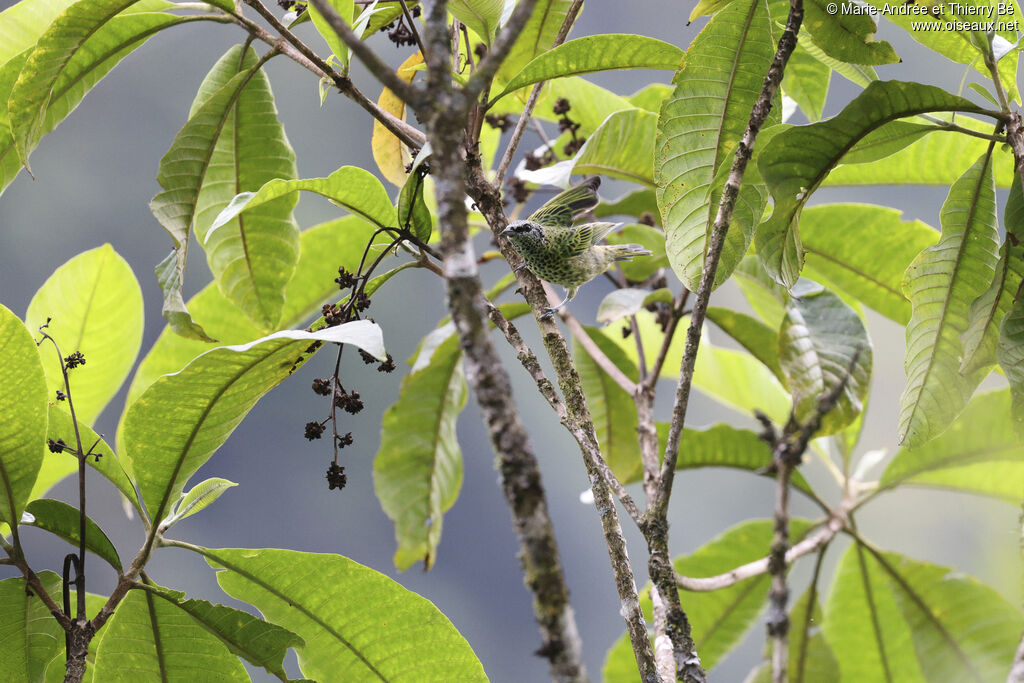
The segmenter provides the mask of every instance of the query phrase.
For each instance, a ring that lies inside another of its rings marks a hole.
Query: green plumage
[[[604,245],[598,244],[620,224],[601,222],[572,226],[572,220],[578,214],[596,205],[598,201],[596,192],[601,178],[591,177],[579,185],[557,195],[525,220],[513,222],[501,234],[509,239],[512,245],[524,260],[526,266],[539,278],[567,288],[566,300],[547,311],[553,312],[572,299],[581,285],[603,273],[616,261],[629,260],[638,255],[648,255],[652,253],[640,245]]]

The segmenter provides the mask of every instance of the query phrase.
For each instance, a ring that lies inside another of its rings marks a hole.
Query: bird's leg
[[[518,273],[524,270],[528,270],[528,265],[524,262],[515,268],[513,272]]]
[[[552,318],[556,312],[565,306],[575,296],[577,288],[567,288],[565,298],[560,303],[553,307],[545,307],[544,311],[540,317],[544,320]]]

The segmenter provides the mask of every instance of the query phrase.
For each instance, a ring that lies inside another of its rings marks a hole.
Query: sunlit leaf
[[[820,120],[823,114],[824,106],[827,97],[831,75],[831,69],[808,53],[800,41],[793,52],[787,64],[782,84],[783,92],[795,100],[806,117],[812,122]]]
[[[658,119],[656,114],[639,109],[621,111],[611,114],[589,138],[575,158],[573,174],[599,174],[623,179],[653,187],[654,183],[652,160]]]
[[[305,5],[310,18],[316,29],[341,65],[343,73],[347,73],[349,61],[349,49],[327,22],[312,2]],[[352,24],[355,7],[353,0],[327,0],[327,4],[348,24]]]
[[[651,293],[647,290],[632,288],[615,289],[603,298],[599,306],[596,318],[598,323],[608,323],[637,313],[644,305],[645,299]]]
[[[174,507],[173,513],[161,524],[166,530],[171,524],[175,523],[200,511],[214,502],[228,489],[239,484],[222,478],[215,477],[203,481],[184,494],[181,499]]]
[[[621,269],[625,277],[632,282],[640,282],[654,274],[657,270],[668,266],[668,260],[665,251],[665,236],[659,229],[650,226],[641,224],[629,224],[609,234],[605,241],[610,244],[638,244],[650,251],[650,255],[637,257],[630,261],[624,261],[617,264]]]
[[[779,332],[758,319],[733,310],[719,307],[708,307],[707,318],[764,364],[782,382],[786,382],[779,362],[778,343]]]
[[[841,0],[838,4],[838,11],[824,0],[810,0],[804,5],[805,15],[801,29],[806,30],[814,44],[828,55],[842,62],[865,65],[896,64],[901,60],[888,42],[872,40],[877,27],[872,17],[851,0]]]
[[[30,502],[25,509],[26,517],[21,524],[39,528],[59,536],[77,548],[81,540],[80,527],[80,514],[79,509],[61,501],[43,498]],[[105,561],[118,571],[122,569],[121,561],[114,546],[99,526],[91,519],[86,516],[85,548]]]
[[[381,445],[374,463],[374,482],[376,494],[388,516],[394,521],[398,547],[394,556],[395,565],[403,571],[422,559],[425,570],[432,567],[441,538],[443,515],[455,502],[462,482],[462,456],[455,429],[458,416],[465,404],[467,392],[458,337],[451,335],[430,354],[428,365],[420,369],[414,369],[403,380],[398,401],[385,411],[381,426]]]
[[[123,599],[106,625],[96,655],[94,676],[96,681],[119,680],[127,669],[138,680],[189,680],[250,681],[249,676],[240,660],[216,637],[205,629],[179,607],[147,591],[133,590]]]
[[[506,4],[503,0],[451,0],[448,5],[449,12],[478,36],[489,46],[496,32]]]
[[[692,292],[698,289],[708,238],[726,177],[718,171],[729,166],[736,146],[746,128],[753,104],[760,94],[762,81],[776,50],[769,31],[770,21],[764,3],[752,0],[734,2],[714,16],[689,47],[683,66],[675,78],[676,90],[662,107],[655,146],[654,172],[661,214],[667,238],[667,255],[676,274]],[[746,252],[766,199],[763,186],[749,177],[740,190],[714,283],[724,283]],[[765,125],[779,123],[778,107],[774,107]]]
[[[945,430],[963,408],[983,376],[980,371],[964,377],[960,372],[961,336],[968,328],[971,303],[985,291],[993,279],[997,256],[997,228],[994,191],[989,157],[985,154],[952,187],[941,211],[942,236],[937,244],[922,251],[905,273],[904,291],[913,304],[913,314],[906,331],[907,347],[905,363],[907,382],[901,401],[897,440],[909,450],[922,445]]]
[[[569,10],[573,0],[538,0],[526,24],[513,45],[498,71],[498,80],[507,82],[533,59],[551,48]]]
[[[92,424],[119,389],[133,366],[141,344],[143,328],[143,305],[141,289],[129,265],[109,244],[78,254],[56,269],[32,298],[26,314],[26,326],[33,331],[50,320],[46,332],[54,338],[64,356],[81,351],[87,362],[69,372],[73,400],[78,419],[85,424]],[[48,340],[40,348],[47,377],[48,394],[52,398],[57,390],[66,391],[57,352]]]
[[[63,630],[44,603],[29,588],[25,579],[19,577],[0,580],[0,602],[4,607],[0,612],[0,680],[15,682],[32,682],[41,680],[50,661],[59,651],[63,654],[64,645]],[[59,599],[62,583],[60,576],[50,571],[43,571],[37,575],[50,597]]]
[[[5,389],[0,394],[0,464],[0,478],[4,484],[0,488],[0,521],[16,525],[28,500],[37,475],[43,463],[47,425],[47,392],[45,376],[38,349],[29,331],[11,311],[0,303],[0,385]]]
[[[297,647],[299,666],[305,676],[321,680],[333,680],[341,670],[352,683],[384,680],[429,683],[444,683],[455,680],[467,683],[483,682],[488,680],[475,653],[443,613],[425,599],[409,591],[386,576],[342,556],[305,553],[275,549],[203,549],[203,553],[212,567],[226,569],[216,575],[221,588],[228,594],[255,606],[268,620],[290,630],[305,640],[306,646]]]
[[[740,263],[734,273],[734,279],[753,310],[770,328],[777,330],[780,326],[785,314],[785,307],[789,299],[789,294],[786,288],[771,279],[760,264],[757,255],[752,254],[745,257]],[[902,270],[899,275],[902,279]]]

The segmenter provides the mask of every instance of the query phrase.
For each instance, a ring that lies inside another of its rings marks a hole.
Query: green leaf
[[[639,109],[618,111],[610,115],[587,140],[575,158],[573,174],[599,174],[623,179],[654,187],[654,173],[651,161],[654,149],[658,118],[657,114]]]
[[[786,382],[779,363],[778,344],[779,332],[766,324],[755,318],[739,312],[719,307],[708,307],[707,318],[727,334],[766,366],[782,382]]]
[[[843,157],[842,164],[856,164],[871,163],[895,154],[931,133],[940,130],[935,123],[918,123],[902,120],[896,120],[880,126],[860,139]]]
[[[418,170],[418,164],[409,174],[401,190],[397,207],[397,215],[398,225],[408,230],[421,241],[426,242],[430,239],[433,228],[433,220],[424,198],[428,190],[426,175]]]
[[[917,254],[937,241],[939,233],[923,222],[902,220],[900,211],[892,208],[863,204],[830,204],[805,208],[801,216],[800,231],[806,258],[805,275],[851,297],[896,322],[905,325],[911,318],[911,305],[903,294],[902,283],[904,273]]]
[[[60,266],[34,295],[26,313],[26,326],[33,331],[50,320],[46,332],[54,338],[65,356],[78,351],[84,355],[86,363],[69,371],[72,395],[78,420],[91,425],[117,392],[133,366],[141,345],[144,313],[141,289],[128,263],[108,243],[100,247],[81,253]],[[41,346],[49,397],[66,388],[57,355],[49,341]]]
[[[909,626],[915,651],[925,679],[931,681],[988,681],[1003,680],[1008,674],[1024,623],[1024,618],[1019,609],[982,582],[949,568],[915,560],[893,553],[884,553],[884,562],[878,557],[873,558],[883,566],[900,611]]]
[[[1010,391],[1003,390],[980,394],[971,401],[960,416],[944,433],[925,445],[912,451],[901,449],[887,466],[878,484],[880,492],[903,485],[917,485],[964,491],[997,497],[1018,506],[1024,486],[1024,458],[1019,437],[1015,434],[1010,414]]]
[[[817,599],[817,587],[809,586],[790,611],[790,630],[788,674],[793,683],[812,683],[816,681],[838,681],[840,676],[838,663],[826,639],[821,626],[823,618],[821,608]]]
[[[807,200],[844,156],[861,138],[890,121],[920,113],[936,111],[978,111],[977,107],[968,101],[932,86],[894,81],[879,81],[872,84],[833,118],[807,126],[791,127],[775,136],[762,150],[758,166],[775,202],[772,217],[758,228],[756,247],[761,262],[775,280],[789,287],[795,284],[803,264],[803,253],[798,224],[801,212]]]
[[[1013,20],[1022,17],[1017,1],[1011,0],[1004,2],[997,0],[972,0],[962,5],[951,6],[935,3],[943,11],[938,18],[925,14],[901,14],[892,11],[892,5],[887,6],[883,0],[869,0],[869,4],[880,10],[888,9],[886,19],[904,30],[912,39],[955,62],[971,66],[988,81],[991,77],[978,49],[971,44],[969,34],[965,31],[953,31],[947,22],[956,21],[988,20],[986,15],[966,16],[959,12],[953,14],[952,7],[974,6],[979,7],[992,7],[1001,6],[1011,8],[1012,16],[993,15],[992,20],[1006,24],[995,33],[1011,43],[1017,43],[1017,30],[1013,26]],[[1002,82],[1013,99],[1017,98],[1016,80],[1018,55],[1015,49],[1000,62],[998,67]]]
[[[110,481],[141,515],[142,509],[136,492],[118,457],[104,440],[90,427],[79,421],[78,428],[83,444],[83,449],[87,451],[92,447],[92,453],[86,460],[86,464]],[[51,405],[49,409],[49,418],[47,438],[55,441],[60,439],[73,448],[76,444],[75,429],[71,416],[62,407]],[[77,456],[66,452],[54,454],[48,452],[44,464],[44,473],[49,466],[61,473],[59,479],[77,470]],[[40,482],[37,478],[36,486],[33,490],[33,499],[42,496],[57,480],[51,480],[45,488],[40,488]],[[61,464],[53,468],[51,464],[51,460],[57,460]]]
[[[960,374],[961,335],[968,329],[971,303],[981,295],[992,281],[997,257],[997,225],[990,159],[987,155],[982,157],[951,188],[941,212],[942,236],[937,244],[922,251],[905,273],[904,291],[913,304],[913,314],[906,331],[907,349],[905,363],[907,382],[901,401],[897,441],[909,449],[922,445],[942,432],[961,411],[984,375],[980,371],[966,377]]]
[[[325,178],[290,180],[277,179],[269,181],[256,192],[245,192],[238,194],[213,222],[207,235],[207,240],[217,230],[242,212],[251,210],[268,202],[301,190],[310,191],[328,198],[333,202],[381,227],[397,227],[397,217],[386,190],[377,178],[364,169],[353,166],[343,166]]]
[[[888,42],[872,40],[877,27],[869,13],[857,11],[862,8],[850,0],[839,1],[838,11],[828,11],[824,0],[811,0],[804,5],[805,15],[801,30],[807,32],[811,41],[826,54],[839,61],[863,65],[876,65],[897,63],[901,60]],[[834,5],[826,5],[834,10]]]
[[[614,216],[628,216],[638,219],[648,213],[652,219],[659,217],[659,213],[654,190],[644,189],[631,192],[615,200],[602,199],[600,203],[592,210],[596,218],[604,218]],[[665,242],[663,236],[661,241]]]
[[[209,158],[197,172],[200,177],[194,212],[194,228],[196,236],[205,249],[208,264],[222,292],[264,331],[276,329],[284,302],[284,288],[292,276],[299,256],[299,230],[291,214],[298,199],[293,193],[237,217],[212,235],[208,235],[211,223],[239,192],[256,190],[274,178],[292,179],[297,176],[294,153],[279,121],[268,78],[261,69],[253,73],[229,107],[219,130],[214,132],[215,144]],[[217,98],[233,78],[254,68],[259,59],[251,46],[243,54],[241,46],[234,46],[221,57],[205,78],[194,101],[190,118],[200,116],[208,102]]]
[[[1012,400],[1011,412],[1013,425],[1018,438],[1024,439],[1024,298],[1018,298],[1002,322],[999,333],[997,355],[998,361],[1010,385]]]
[[[181,500],[175,505],[173,513],[160,524],[166,530],[173,524],[200,511],[215,501],[228,489],[239,484],[221,478],[209,478],[198,484],[182,496]]]
[[[632,34],[604,34],[588,36],[569,41],[557,47],[540,53],[512,78],[505,87],[494,99],[498,99],[518,89],[543,81],[570,76],[619,69],[662,69],[676,71],[685,53],[678,47],[654,38]]]
[[[323,16],[311,2],[306,5],[310,18],[317,31],[325,41],[332,54],[337,58],[341,65],[342,74],[347,74],[350,60],[349,49],[327,22]],[[355,11],[355,3],[351,0],[327,0],[327,4],[332,7],[347,24],[351,25]]]
[[[745,131],[753,104],[760,94],[763,78],[775,54],[766,7],[761,1],[734,2],[714,16],[689,47],[685,63],[675,78],[676,90],[663,105],[658,124],[654,167],[658,201],[667,239],[667,253],[674,272],[692,292],[698,289],[708,238],[726,176],[717,172],[730,165],[736,145]],[[740,190],[716,275],[716,286],[725,281],[745,254],[762,213],[766,196],[760,183],[749,177]],[[778,123],[778,107],[774,107],[765,125]]]
[[[80,515],[78,509],[61,501],[43,498],[32,501],[26,507],[22,524],[39,528],[59,536],[77,548],[81,540],[80,527]],[[86,516],[85,548],[105,561],[120,572],[122,567],[117,551],[109,539],[98,525],[91,519]]]
[[[306,646],[296,648],[302,675],[321,680],[333,680],[343,671],[347,681],[414,681],[421,683],[456,681],[468,683],[487,681],[483,668],[467,642],[441,612],[427,600],[411,592],[384,575],[344,557],[273,549],[202,549],[211,567],[227,569],[216,576],[222,589],[231,596],[254,605],[266,618],[304,638]]]
[[[802,42],[798,42],[797,47],[791,55],[787,64],[782,84],[783,92],[797,102],[801,110],[810,122],[815,122],[822,118],[831,76],[831,69],[808,53],[804,47]]]
[[[721,590],[697,593],[680,591],[680,597],[692,627],[692,634],[704,668],[710,671],[741,639],[757,619],[768,593],[769,577],[761,574]],[[703,546],[691,555],[674,559],[675,570],[688,577],[707,577],[727,572],[740,565],[759,559],[765,555],[772,539],[772,523],[767,520],[754,520],[732,527]],[[636,683],[638,676],[628,638],[625,634],[609,653],[602,672],[604,683]],[[791,533],[796,539],[804,534],[809,524],[796,518],[791,525]],[[650,614],[649,589],[645,589],[642,604],[646,614]]]
[[[66,657],[63,647],[60,647],[58,653],[50,661],[46,668],[44,679],[45,683],[64,683],[66,672]],[[95,653],[107,629],[101,629],[90,641],[86,659],[87,667],[81,683],[94,683]],[[106,596],[86,592],[86,613],[91,618],[97,615],[107,600]],[[71,603],[76,604],[76,590],[69,590]]]
[[[862,88],[866,88],[870,83],[879,79],[872,66],[851,64],[831,57],[811,41],[805,41],[799,44],[808,54],[848,80]],[[779,31],[785,22],[785,12],[781,21]],[[770,2],[770,10],[774,19],[775,15]],[[788,13],[788,6],[785,11]]]
[[[618,264],[628,281],[641,283],[661,268],[668,266],[668,261],[665,251],[665,235],[659,230],[650,226],[639,224],[629,224],[607,236],[606,240],[607,244],[626,244],[637,243],[651,251],[651,255],[639,257],[631,261],[624,261]]]
[[[704,429],[684,428],[677,457],[677,470],[692,469],[704,467],[724,467],[745,470],[774,479],[768,468],[772,465],[772,455],[769,446],[752,431],[737,428],[731,425],[720,423]],[[659,458],[666,450],[669,423],[660,422],[656,424],[659,441]],[[812,489],[799,471],[793,471],[791,482],[796,489],[812,495]],[[622,480],[624,484],[642,481],[642,472],[637,471],[630,477]]]
[[[833,170],[823,182],[822,186],[903,185],[951,185],[987,150],[988,142],[979,138],[933,127],[932,132],[925,134],[893,154],[869,163],[849,164],[849,159],[857,159],[860,155],[861,144],[854,145],[853,156],[844,157],[842,164]],[[1014,182],[1012,154],[997,148],[993,156],[993,170],[997,187],[1009,188]],[[955,118],[956,125],[985,134],[992,134],[992,123],[959,114]],[[902,127],[904,133],[916,130],[915,124],[908,124]],[[878,131],[896,130],[891,123],[880,127]],[[937,114],[938,119],[953,120],[949,115]],[[890,139],[890,149],[894,141]],[[869,141],[870,135],[864,141]]]
[[[0,385],[5,389],[0,394],[0,468],[0,520],[16,526],[26,504],[43,461],[45,448],[44,441],[47,428],[47,392],[45,376],[38,350],[30,332],[10,310],[0,304]]]
[[[289,328],[301,326],[320,310],[321,304],[338,296],[338,287],[334,280],[339,265],[355,272],[375,228],[357,216],[347,216],[317,225],[302,232],[300,236],[301,253],[295,276],[285,290],[285,304],[280,325]],[[183,337],[166,327],[139,366],[129,388],[126,405],[130,406],[143,390],[161,375],[177,372],[196,356],[212,348],[209,343]],[[198,321],[222,342],[228,344],[243,343],[259,337],[263,333],[222,295],[215,283],[204,288],[190,300],[189,306]],[[369,291],[376,279],[367,285]],[[331,258],[323,258],[323,254],[330,254]]]
[[[105,632],[97,650],[94,671],[95,681],[120,680],[127,670],[135,680],[183,681],[190,680],[250,681],[243,665],[218,638],[210,633],[179,607],[144,590],[132,590],[121,602],[104,628]]]
[[[90,36],[66,65],[54,84],[39,130],[40,137],[52,131],[78,104],[89,90],[105,76],[121,60],[159,31],[176,25],[205,19],[197,16],[177,16],[157,11],[171,4],[158,0],[143,0],[129,11],[112,19]],[[0,16],[0,65],[0,93],[10,93],[37,39],[57,14],[71,3],[65,0],[36,0],[16,4]],[[0,193],[11,183],[22,167],[11,131],[7,97],[0,97]],[[12,52],[16,46],[24,52]],[[18,38],[11,37],[12,28]]]
[[[882,570],[865,549],[854,543],[847,548],[840,561],[824,609],[823,631],[838,662],[842,681],[925,681],[913,651],[910,630],[898,607]]]
[[[820,400],[832,392],[845,380],[845,385],[834,407],[822,417],[819,435],[835,434],[845,428],[863,411],[870,387],[872,364],[872,346],[865,327],[857,313],[832,292],[814,282],[806,281],[795,288],[778,336],[778,358],[793,398],[794,413],[797,420],[804,424],[816,414]]]
[[[398,401],[385,411],[381,426],[381,445],[374,463],[374,481],[376,494],[388,516],[394,521],[398,548],[394,556],[395,566],[404,571],[422,559],[426,570],[433,566],[442,531],[443,514],[455,503],[462,480],[462,457],[455,430],[458,416],[465,404],[467,394],[458,337],[452,334],[431,353],[425,367],[413,369],[403,380]]]
[[[0,613],[0,679],[11,683],[41,681],[49,661],[60,651],[63,655],[64,644],[63,630],[44,604],[29,588],[25,579],[18,577],[0,581],[0,603],[4,606]],[[38,576],[49,596],[59,599],[62,583],[61,578],[53,572],[43,570]]]
[[[632,288],[615,289],[603,298],[599,306],[596,317],[598,323],[610,323],[616,320],[633,315],[643,308],[646,299],[650,293],[648,290]]]
[[[497,80],[507,82],[533,59],[551,48],[572,4],[572,0],[538,0],[529,18],[498,71]]]
[[[207,631],[217,637],[231,652],[256,666],[263,668],[283,681],[289,681],[283,667],[283,660],[290,648],[304,646],[304,641],[299,636],[275,624],[267,622],[241,610],[203,600],[185,599],[185,593],[157,586],[147,586],[147,590],[185,612]]]
[[[285,330],[242,345],[219,347],[197,357],[179,373],[159,378],[133,403],[124,417],[123,440],[143,500],[153,521],[161,520],[178,497],[187,481],[213,454],[263,395],[290,375],[312,340],[352,344],[379,358],[384,357],[380,327],[368,321],[355,321],[315,332]]]
[[[745,257],[737,267],[734,278],[745,298],[757,315],[771,328],[776,330],[780,327],[785,314],[785,307],[788,303],[789,295],[787,289],[770,278],[759,262],[758,258],[754,253]]]
[[[505,7],[503,0],[452,0],[448,6],[448,11],[477,35],[489,46],[495,35]]]
[[[36,43],[10,93],[8,106],[12,132],[18,157],[27,166],[29,154],[43,135],[45,112],[53,98],[56,82],[65,71],[69,62],[87,39],[117,14],[133,5],[138,0],[81,0],[71,5],[52,22]]]
[[[641,458],[636,426],[638,422],[636,405],[633,397],[611,379],[607,372],[598,366],[574,337],[572,348],[587,404],[590,410],[602,454],[615,475],[621,480],[642,478]],[[635,365],[625,353],[597,328],[585,328],[589,336],[608,358],[632,380],[637,382],[637,370]]]
[[[627,98],[630,104],[640,109],[657,114],[659,113],[663,102],[670,96],[673,90],[672,86],[668,84],[658,83],[650,83],[631,95]]]
[[[1019,183],[1014,183],[1011,187],[1004,214],[1004,223],[1007,235],[1000,249],[998,261],[995,268],[995,277],[982,295],[972,303],[970,311],[970,325],[961,338],[964,346],[961,373],[967,374],[989,366],[995,363],[1000,335],[1000,327],[1018,296],[1024,273],[1024,245],[1019,240],[1024,237],[1024,196]],[[1008,352],[1013,348],[1011,344],[1004,347]]]
[[[576,134],[586,137],[590,136],[612,113],[636,108],[625,98],[580,77],[569,77],[555,80],[546,85],[535,109],[535,116],[551,121],[556,121],[560,118],[552,111],[559,98],[569,100],[571,107],[569,117],[581,125]],[[561,149],[563,143],[569,139],[568,134],[564,134],[555,144],[556,152]]]

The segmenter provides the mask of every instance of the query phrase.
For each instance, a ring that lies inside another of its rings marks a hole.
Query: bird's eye
[[[523,223],[525,224],[520,224],[512,226],[512,230],[517,233],[522,233],[530,231],[530,225]]]

